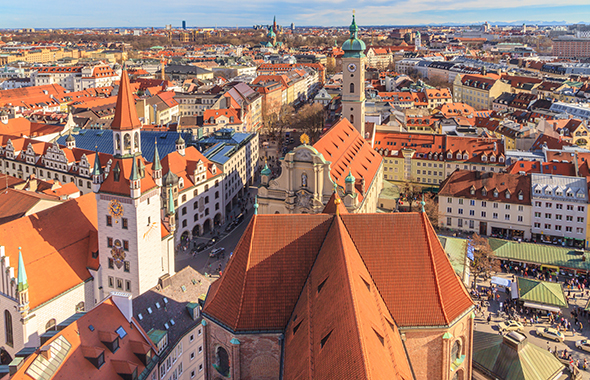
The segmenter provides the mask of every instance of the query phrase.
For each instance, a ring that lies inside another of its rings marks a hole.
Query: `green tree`
[[[479,276],[483,278],[483,279],[490,278],[492,273],[498,271],[500,266],[499,262],[496,258],[487,238],[477,235],[479,234],[474,233],[469,240],[467,249],[473,253],[473,260],[471,260],[470,267],[471,273],[473,277],[473,286],[476,287]]]

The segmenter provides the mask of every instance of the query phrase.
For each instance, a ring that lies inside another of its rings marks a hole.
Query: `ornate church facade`
[[[342,48],[345,53],[342,60],[343,68],[342,119],[337,123],[317,142],[311,146],[306,135],[302,139],[302,144],[287,154],[281,161],[282,171],[278,178],[271,179],[271,172],[266,166],[261,173],[261,186],[258,193],[259,209],[260,214],[277,214],[320,213],[336,188],[348,212],[355,213],[369,213],[376,212],[378,200],[383,184],[383,163],[381,158],[365,140],[365,45],[358,37],[358,27],[354,19],[350,27],[350,38],[344,42]]]

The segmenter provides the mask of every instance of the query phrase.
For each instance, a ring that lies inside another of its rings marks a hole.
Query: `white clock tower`
[[[141,123],[137,115],[133,96],[126,71],[122,72],[115,114],[112,124],[114,157],[108,175],[105,179],[98,168],[93,171],[94,190],[97,198],[98,231],[100,268],[98,274],[98,300],[104,298],[112,291],[131,293],[134,297],[157,285],[160,277],[165,274],[174,274],[174,253],[166,249],[162,241],[161,210],[161,166],[157,149],[152,164],[141,156]]]
[[[364,52],[366,48],[365,43],[358,38],[358,27],[355,21],[355,15],[349,28],[350,32],[350,38],[345,41],[342,46],[344,53],[342,60],[343,79],[342,100],[342,117],[347,118],[355,127],[364,138],[365,136],[365,56]]]

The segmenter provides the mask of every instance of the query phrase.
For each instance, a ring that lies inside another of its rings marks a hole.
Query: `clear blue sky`
[[[352,9],[356,10],[358,25],[403,25],[437,23],[453,23],[506,22],[526,20],[541,21],[590,22],[590,0],[385,0],[357,1],[327,0],[289,0],[285,1],[253,0],[195,1],[183,0],[59,0],[55,1],[41,0],[31,0],[25,1],[5,0],[0,7],[0,28],[22,28],[26,27],[45,28],[72,27],[114,27],[147,26],[162,27],[168,23],[178,27],[184,19],[189,27],[226,26],[247,26],[271,23],[273,15],[277,15],[277,22],[281,25],[290,25],[291,21],[298,25],[311,25],[332,26],[349,25]]]

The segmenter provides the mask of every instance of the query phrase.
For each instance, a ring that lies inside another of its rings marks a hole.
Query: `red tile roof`
[[[129,130],[141,127],[141,123],[137,115],[133,93],[130,87],[129,78],[126,71],[123,71],[121,78],[117,100],[115,115],[110,127],[114,130]]]
[[[111,171],[99,188],[102,193],[108,193],[130,196],[130,183],[129,179],[132,169],[133,159],[137,160],[138,167],[138,171],[141,163],[145,168],[143,177],[141,179],[141,192],[142,194],[156,187],[156,184],[152,176],[152,163],[148,162],[144,157],[138,156],[139,157],[121,158],[113,158],[113,161],[111,165]],[[118,167],[120,170],[120,176],[117,181],[113,171]]]
[[[148,348],[152,351],[152,357],[155,356],[156,349],[147,337],[146,333],[134,319],[130,324],[112,299],[108,298],[64,329],[46,343],[47,346],[63,336],[71,346],[62,362],[57,365],[53,379],[120,379],[122,374],[126,374],[137,368],[137,375],[142,374],[146,367],[135,353],[141,347],[141,352]],[[127,334],[124,338],[119,338],[119,347],[113,354],[99,338],[100,331],[107,331],[117,336],[115,332],[121,325]],[[12,379],[17,380],[28,380],[32,379],[26,372],[34,361],[39,355],[39,350],[28,357]],[[100,368],[96,368],[86,357],[95,357],[104,353],[104,363]]]
[[[529,205],[531,204],[531,181],[530,176],[517,174],[486,172],[482,172],[463,170],[457,170],[451,174],[451,176],[444,181],[440,188],[439,196],[447,196],[485,200],[495,202]],[[509,199],[507,196],[507,190],[509,194]],[[493,193],[497,190],[497,194]]]
[[[5,253],[10,259],[10,266],[17,268],[19,247],[22,252],[29,283],[29,293],[31,310],[91,278],[88,267],[98,268],[98,258],[92,259],[92,252],[98,252],[97,231],[97,216],[95,194],[90,193],[75,199],[70,200],[44,211],[0,225],[0,240],[5,248]]]
[[[395,214],[291,215],[258,215],[254,217],[238,244],[222,278],[211,287],[204,309],[206,315],[235,331],[281,331],[285,328],[312,268],[322,245],[326,245],[328,231],[335,218],[341,218],[344,225],[395,322],[401,326],[437,326],[448,325],[473,305],[462,284],[455,274],[446,255],[426,217],[416,213]]]
[[[352,171],[352,175],[358,179],[363,178],[368,188],[378,173],[383,159],[365,140],[348,120],[344,118],[339,121],[329,130],[324,135],[320,140],[312,146],[323,155],[326,160],[331,162],[330,171],[330,175],[333,180],[337,182],[340,187],[345,188],[345,177]],[[357,195],[359,202],[363,202],[364,194],[357,190]]]

